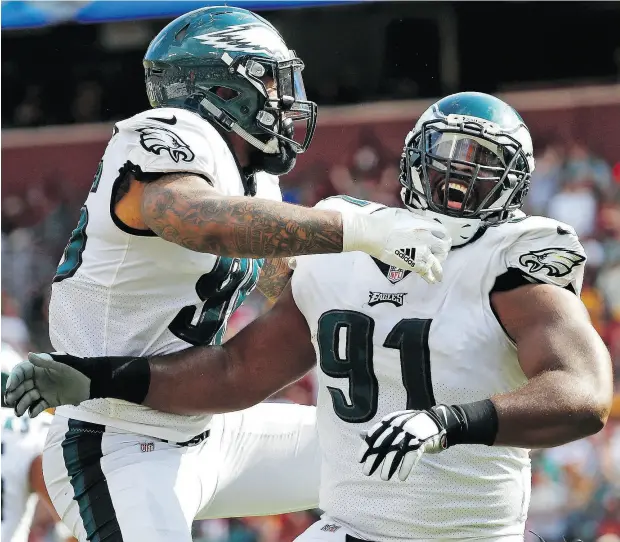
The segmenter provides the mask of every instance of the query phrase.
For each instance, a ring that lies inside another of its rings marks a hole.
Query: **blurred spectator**
[[[604,536],[611,537],[613,536],[620,541],[620,492],[616,489],[608,493],[603,501],[603,514],[599,525],[597,529],[597,533],[601,538]]]
[[[29,85],[26,89],[23,99],[16,107],[13,114],[13,121],[16,126],[37,126],[43,122],[43,110],[41,92],[41,87],[37,85]]]
[[[540,536],[547,542],[560,542],[567,528],[568,490],[556,466],[542,454],[532,460],[538,460],[537,468],[533,469],[532,478],[532,487],[530,505],[530,511],[528,517],[528,528]]]
[[[536,155],[536,165],[534,173],[532,175],[530,190],[526,199],[525,209],[532,214],[544,214],[547,206],[552,197],[559,192],[561,184],[561,180],[563,157],[563,150],[561,146],[557,144],[548,143],[540,146],[540,150]]]
[[[15,299],[10,296],[3,288],[2,291],[1,314],[1,337],[2,341],[7,343],[18,351],[23,352],[28,352],[30,345],[30,336],[28,328],[23,320],[20,316],[20,309]]]
[[[611,185],[611,167],[603,160],[594,156],[587,147],[576,141],[569,147],[565,169],[566,180],[570,183],[576,182],[580,183],[587,179],[593,181],[594,187],[602,194],[606,193]]]
[[[578,235],[586,238],[592,235],[595,229],[597,213],[597,199],[593,189],[593,183],[588,179],[584,179],[563,186],[558,193],[552,196],[548,204],[547,215],[550,217],[573,226]]]
[[[75,98],[71,108],[73,121],[77,123],[84,123],[95,122],[101,119],[102,111],[102,88],[96,81],[84,81],[79,84],[77,88]]]

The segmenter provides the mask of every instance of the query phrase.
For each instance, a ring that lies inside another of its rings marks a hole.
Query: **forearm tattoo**
[[[270,259],[266,260],[261,272],[257,287],[264,296],[274,303],[283,290],[290,279],[292,272],[288,264],[288,258],[278,258],[276,259]]]
[[[204,193],[187,190],[181,191],[170,185],[179,177],[170,175],[170,180],[150,184],[146,187],[142,203],[142,214],[147,225],[160,237],[195,251],[231,257],[268,258],[279,258],[306,254],[337,253],[342,251],[343,241],[341,217],[338,213],[318,210],[257,198],[223,196],[215,194],[206,198]]]

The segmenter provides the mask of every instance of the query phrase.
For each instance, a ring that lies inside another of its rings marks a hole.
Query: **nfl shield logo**
[[[387,274],[387,277],[390,282],[394,284],[398,282],[404,278],[405,272],[404,270],[397,268],[391,265]]]

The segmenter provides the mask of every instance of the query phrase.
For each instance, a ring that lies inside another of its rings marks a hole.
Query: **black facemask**
[[[280,152],[277,154],[267,154],[255,148],[252,149],[249,157],[250,163],[249,167],[253,172],[258,171],[263,171],[275,175],[283,175],[290,172],[295,167],[297,155],[288,143],[280,141],[279,146]],[[282,129],[282,134],[291,139],[294,137],[294,128],[292,120],[288,119]]]

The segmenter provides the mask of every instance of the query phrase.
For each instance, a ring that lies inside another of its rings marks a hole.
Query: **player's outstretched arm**
[[[451,243],[448,234],[440,224],[422,219],[403,209],[386,209],[370,214],[309,208],[270,200],[240,196],[226,196],[219,193],[202,178],[191,174],[173,173],[145,185],[141,200],[141,216],[146,226],[162,238],[192,250],[231,257],[266,258],[282,258],[300,255],[363,251],[391,265],[417,272],[431,283],[441,279],[441,262],[445,259]]]
[[[160,179],[145,186],[142,198],[142,216],[147,226],[162,238],[198,252],[206,252],[229,257],[278,258],[299,254],[322,253],[337,253],[343,251],[343,226],[341,212],[317,210],[270,200],[240,196],[224,196],[197,176],[176,173],[165,175]]]
[[[529,381],[526,385],[510,393],[495,396],[491,399],[497,411],[498,429],[495,444],[531,448],[552,447],[585,437],[601,430],[605,424],[611,408],[613,393],[612,365],[608,351],[592,325],[586,310],[579,298],[567,290],[550,285],[539,284],[524,286],[511,291],[493,293],[492,303],[504,327],[516,343],[519,362]]]
[[[67,355],[29,354],[29,361],[16,365],[7,382],[6,402],[20,415],[29,410],[33,416],[50,407],[66,404],[78,404],[85,400],[103,397],[115,398],[143,404],[159,410],[180,414],[216,413],[242,409],[256,404],[302,376],[315,365],[315,353],[307,323],[295,304],[289,284],[272,309],[245,328],[222,346],[194,347],[172,355],[152,357],[125,357],[79,358]]]
[[[380,469],[381,479],[388,480],[397,472],[400,479],[404,481],[424,453],[437,453],[451,446],[463,444],[478,444],[532,448],[552,447],[583,438],[599,431],[604,427],[611,408],[613,389],[610,357],[602,341],[592,326],[586,311],[579,298],[569,291],[553,285],[531,284],[510,291],[492,293],[491,302],[503,326],[516,343],[518,358],[528,382],[516,390],[473,403],[457,405],[438,405],[423,411],[410,410],[393,413],[385,417],[368,431],[360,448],[358,457],[367,476]]]
[[[180,414],[212,413],[234,411],[257,404],[282,388],[304,376],[316,364],[316,357],[307,322],[295,304],[289,282],[273,308],[244,328],[225,344],[217,347],[196,347],[168,356],[150,359],[150,385],[143,404],[155,409]]]

